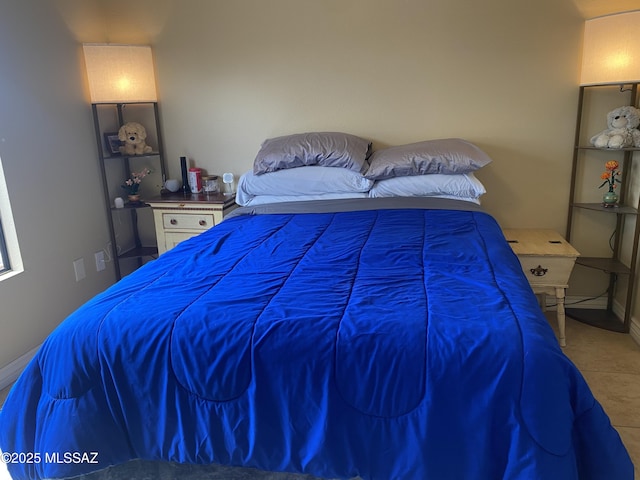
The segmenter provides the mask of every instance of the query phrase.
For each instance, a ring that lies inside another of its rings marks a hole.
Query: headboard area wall
[[[483,203],[501,222],[513,226],[545,226],[564,231],[569,180],[583,21],[572,2],[543,1],[533,3],[498,0],[465,3],[464,8],[447,0],[422,1],[414,0],[325,0],[317,2],[293,0],[186,1],[175,2],[165,25],[154,42],[163,121],[170,175],[179,178],[179,156],[186,155],[197,165],[215,173],[230,171],[238,175],[249,169],[262,140],[275,136],[308,131],[341,131],[372,139],[375,148],[445,137],[461,137],[474,142],[494,158],[494,164],[480,175],[488,190]]]

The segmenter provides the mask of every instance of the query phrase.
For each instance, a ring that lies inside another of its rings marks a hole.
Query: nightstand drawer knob
[[[533,275],[538,276],[544,276],[547,272],[549,270],[542,267],[539,265],[535,268],[530,269],[530,271]]]
[[[206,220],[200,220],[199,223],[200,226],[206,226],[207,224]]]
[[[178,221],[174,218],[173,217],[170,221],[171,225],[177,225]]]

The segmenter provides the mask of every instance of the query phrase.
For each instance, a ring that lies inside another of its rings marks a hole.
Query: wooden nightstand
[[[180,194],[163,195],[146,201],[152,208],[153,212],[159,255],[172,248],[180,242],[199,234],[221,222],[225,215],[237,207],[234,196],[219,194],[212,195],[198,194],[186,196]]]
[[[565,311],[564,306],[565,290],[568,286],[568,282],[577,257],[580,255],[561,235],[552,230],[526,229],[506,229],[502,232],[519,259],[525,274],[535,294],[550,294],[555,296],[557,301],[557,317],[559,333],[559,342],[561,346],[566,346],[565,329]]]

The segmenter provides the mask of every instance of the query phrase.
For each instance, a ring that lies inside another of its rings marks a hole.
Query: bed
[[[463,199],[450,192],[434,196],[366,197],[354,197],[262,202],[244,206],[213,229],[184,242],[93,298],[70,316],[50,335],[11,391],[0,414],[0,447],[14,479],[69,478],[292,479],[633,479],[633,466],[617,433],[575,366],[563,353],[497,223],[473,198]],[[367,155],[367,169],[375,165]]]

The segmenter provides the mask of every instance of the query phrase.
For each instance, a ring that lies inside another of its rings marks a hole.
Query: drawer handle
[[[206,220],[200,220],[199,223],[200,226],[206,226],[207,223]]]
[[[530,272],[535,276],[543,276],[547,273],[548,269],[541,267],[541,265],[539,265],[535,268],[530,269]]]
[[[177,225],[178,221],[174,218],[173,217],[170,221],[171,225]]]

